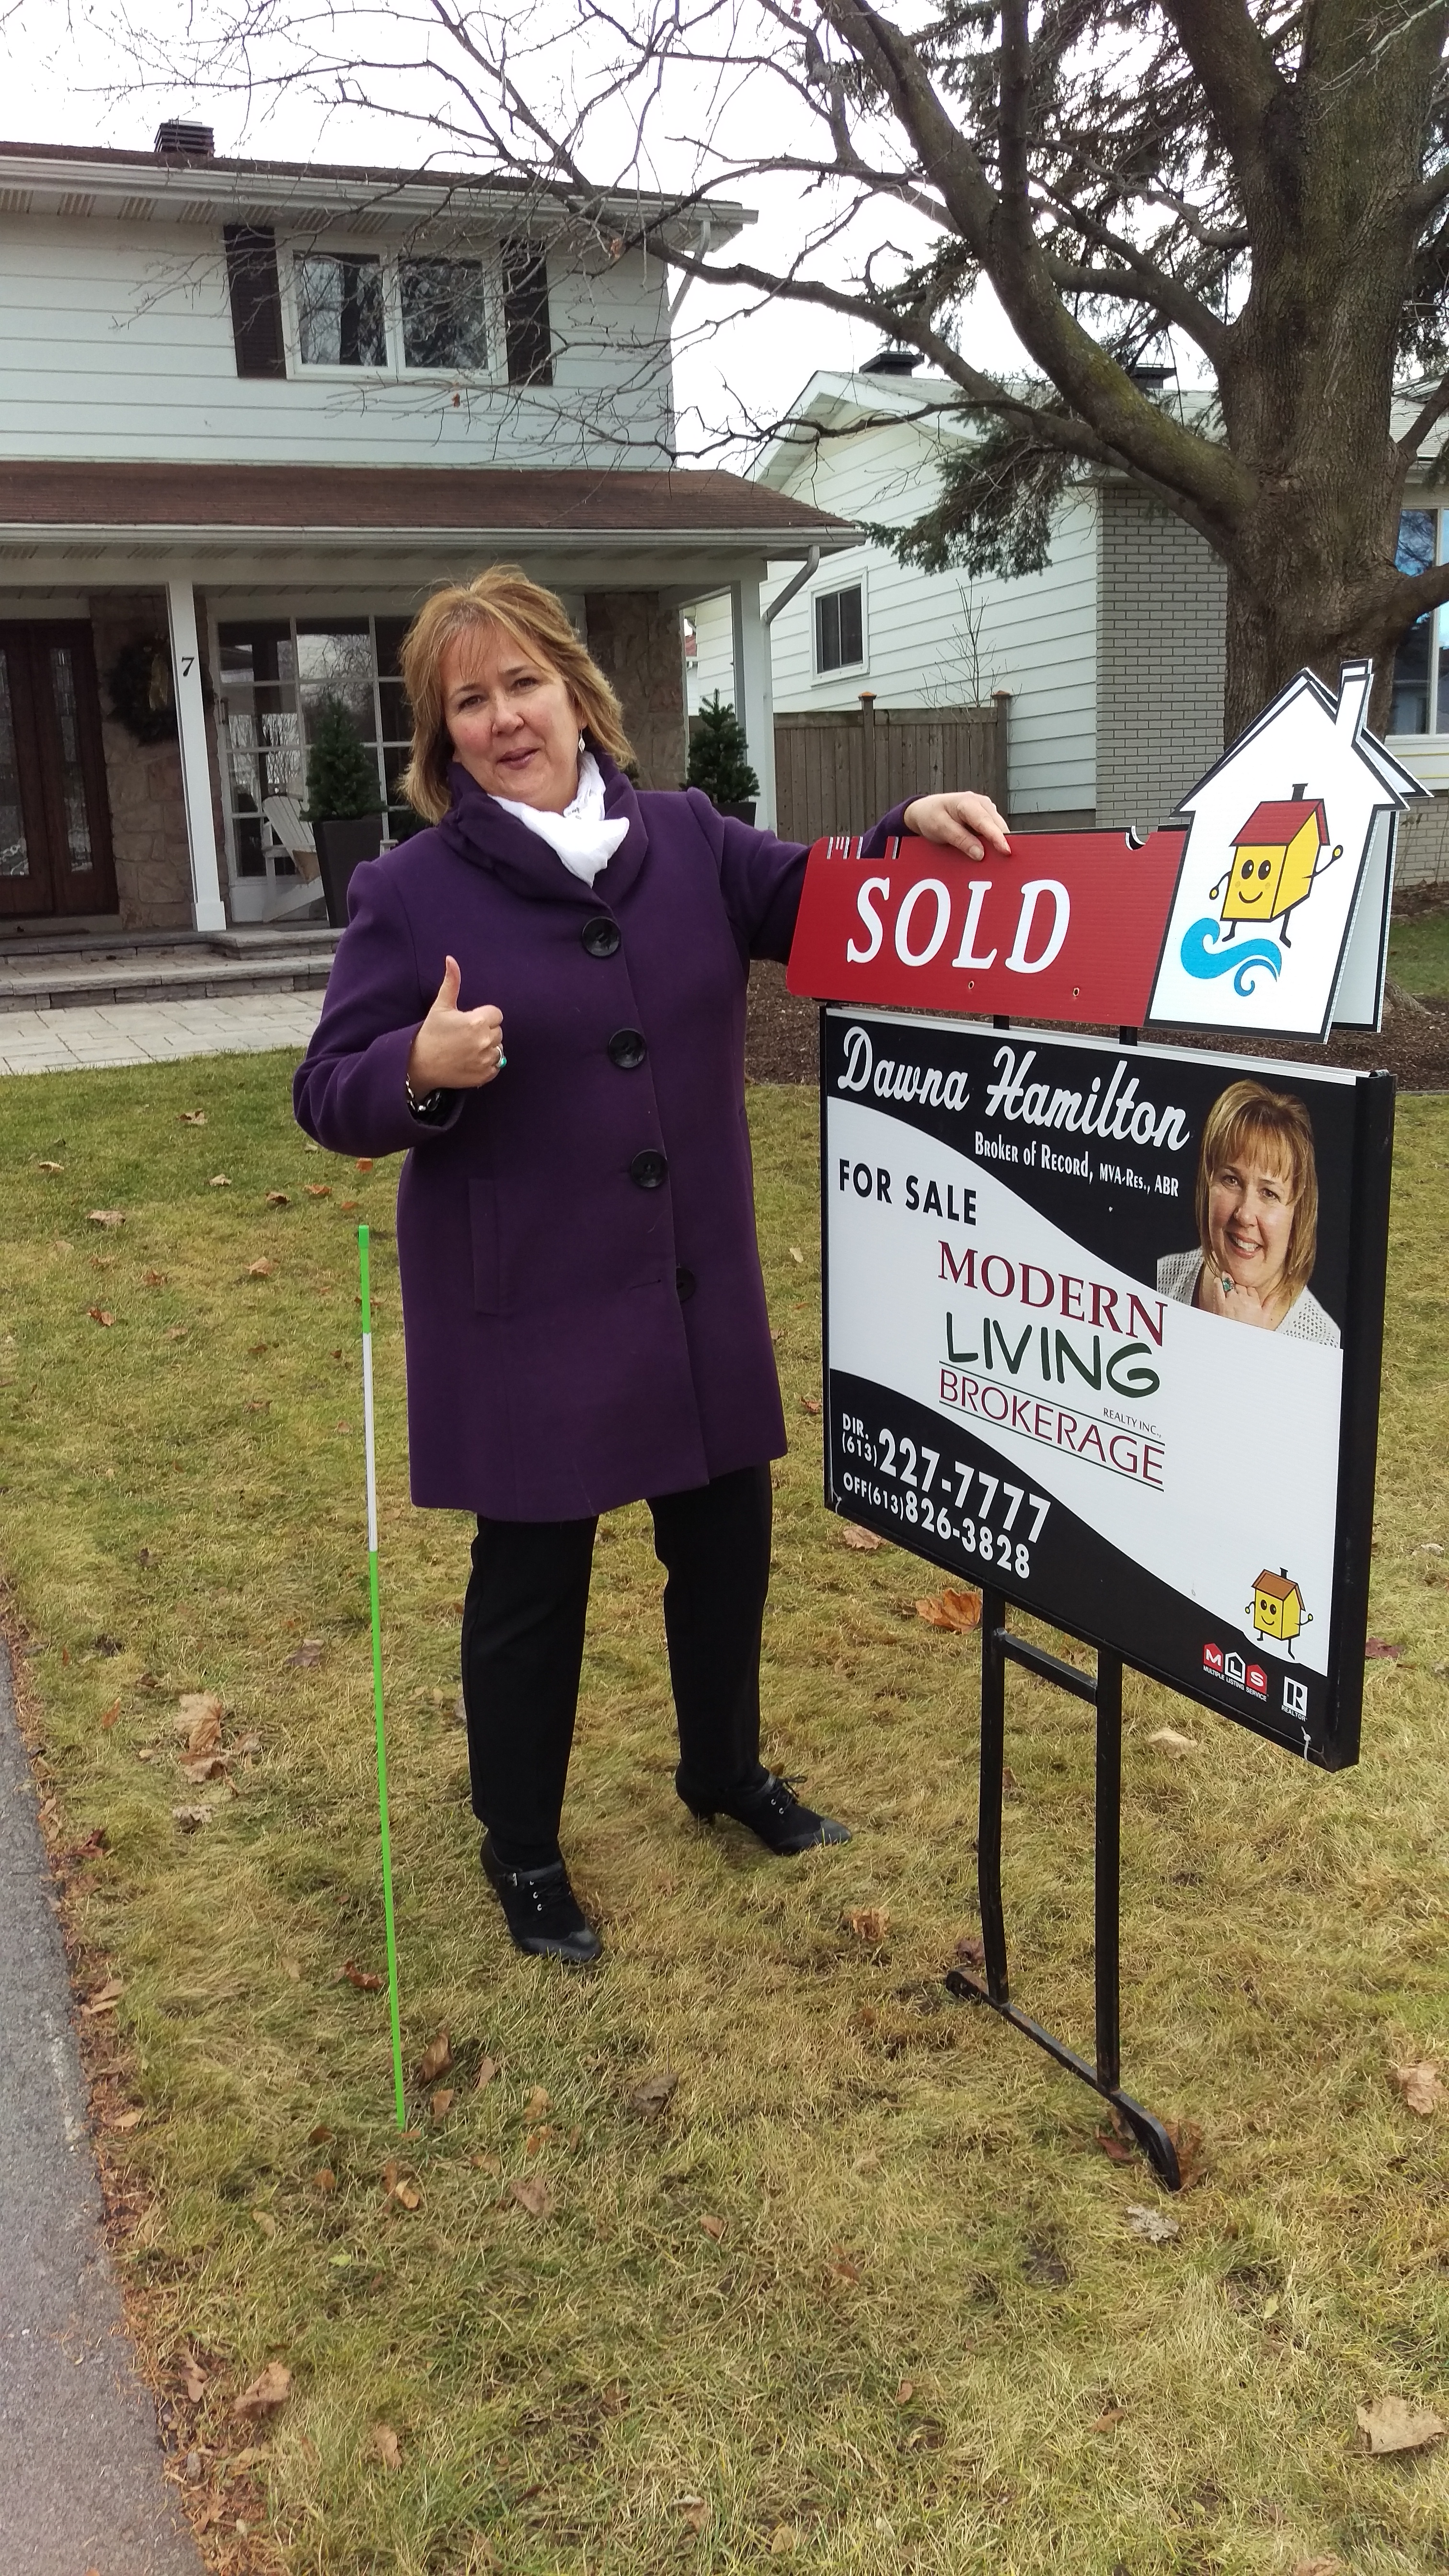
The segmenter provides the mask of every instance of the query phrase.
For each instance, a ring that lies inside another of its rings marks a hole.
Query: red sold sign
[[[919,838],[889,841],[883,858],[864,858],[859,838],[819,840],[811,849],[786,980],[791,991],[819,998],[979,1015],[1027,1016],[1067,1024],[1144,1024],[1187,837],[1183,829],[1164,829],[1137,847],[1126,833],[1103,831],[1013,836],[1009,860],[992,854],[976,861]]]

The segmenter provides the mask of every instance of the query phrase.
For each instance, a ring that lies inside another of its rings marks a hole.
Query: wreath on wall
[[[113,714],[138,742],[147,745],[175,739],[177,734],[170,651],[165,640],[154,636],[135,640],[123,647],[106,676]]]

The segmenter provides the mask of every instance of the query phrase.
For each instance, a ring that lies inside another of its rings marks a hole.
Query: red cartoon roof
[[[1328,832],[1322,799],[1261,801],[1235,836],[1235,845],[1272,846],[1289,844],[1310,818],[1316,819],[1320,842],[1327,844]]]

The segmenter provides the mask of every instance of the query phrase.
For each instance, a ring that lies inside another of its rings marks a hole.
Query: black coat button
[[[612,1062],[619,1070],[634,1070],[643,1063],[647,1052],[645,1039],[639,1030],[625,1027],[616,1031],[608,1041],[607,1052]]]
[[[693,1272],[685,1266],[678,1266],[676,1272],[676,1287],[678,1296],[681,1302],[687,1302],[695,1293],[697,1284]]]
[[[629,1167],[630,1176],[637,1186],[651,1190],[660,1187],[666,1179],[668,1167],[665,1155],[657,1149],[644,1149],[633,1158]]]
[[[617,953],[621,944],[621,935],[617,924],[608,916],[595,916],[584,923],[580,934],[582,947],[589,956],[596,959],[607,959]]]

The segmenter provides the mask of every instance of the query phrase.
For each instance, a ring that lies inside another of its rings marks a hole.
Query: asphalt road
[[[40,1835],[33,1782],[16,1723],[10,1664],[0,1644],[0,2571],[14,2576],[200,2576],[201,2560],[173,2494],[164,2483],[153,2403],[137,2376],[106,2248],[63,1952]]]

